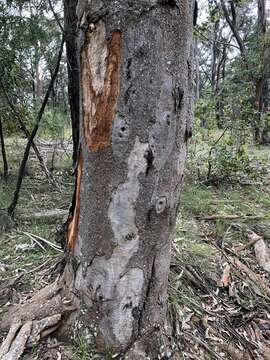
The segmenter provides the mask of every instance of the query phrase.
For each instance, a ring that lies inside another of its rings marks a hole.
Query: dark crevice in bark
[[[181,109],[182,105],[182,101],[184,96],[184,90],[183,90],[178,86],[176,86],[173,92],[174,104],[174,108],[175,112],[176,112]]]
[[[150,222],[151,222],[152,218],[152,214],[154,210],[154,207],[153,206],[148,210],[147,215],[147,221]]]
[[[153,166],[154,159],[155,159],[152,149],[149,146],[149,148],[145,155],[145,158],[147,162],[147,166],[145,174],[147,177],[149,173]]]
[[[131,92],[133,85],[132,83],[127,89],[125,93],[124,99],[125,103],[126,106],[128,102],[129,101]]]
[[[128,59],[127,64],[127,71],[126,78],[128,81],[131,80],[131,71],[132,59],[130,59],[132,58]]]
[[[198,11],[198,3],[196,0],[194,5],[193,20],[193,26],[196,26],[197,25]]]
[[[153,259],[152,264],[151,270],[147,286],[145,294],[145,297],[141,307],[139,316],[138,321],[138,331],[139,335],[142,335],[143,319],[143,318],[145,314],[146,307],[148,303],[149,297],[150,299],[150,294],[154,279],[155,273],[155,266],[156,254]]]
[[[192,136],[192,129],[191,129],[187,127],[185,131],[185,136],[184,134],[185,142],[187,142]]]
[[[160,0],[159,4],[160,3],[162,5],[173,7],[175,7],[173,6],[179,7],[178,2],[178,0]]]

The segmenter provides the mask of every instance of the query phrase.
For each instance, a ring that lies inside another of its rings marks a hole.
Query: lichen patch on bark
[[[81,52],[81,73],[82,95],[83,124],[84,128],[84,135],[90,151],[96,151],[109,145],[110,144],[111,126],[115,116],[120,88],[120,73],[122,46],[122,36],[121,32],[117,30],[113,32],[110,40],[106,40],[106,30],[103,22],[99,21],[93,30],[89,29],[86,33],[86,40]]]
[[[67,238],[67,248],[72,251],[73,251],[77,240],[80,210],[80,200],[81,182],[82,176],[83,158],[82,151],[80,148],[79,155],[79,159],[77,171],[76,189],[75,202],[75,206],[72,219],[71,220],[68,227]]]

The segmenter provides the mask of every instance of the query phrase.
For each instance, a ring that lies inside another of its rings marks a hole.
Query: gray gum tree
[[[156,345],[152,338],[153,334],[158,338],[164,330],[166,315],[167,286],[170,263],[171,243],[173,238],[185,160],[187,140],[191,133],[193,89],[192,78],[192,33],[194,4],[191,0],[171,1],[141,0],[135,1],[108,1],[79,1],[77,10],[80,32],[78,40],[78,48],[80,63],[81,121],[80,151],[77,178],[76,203],[72,220],[69,225],[68,246],[72,258],[66,271],[69,285],[75,289],[81,311],[78,319],[84,329],[90,324],[89,335],[96,333],[94,341],[101,348],[120,352],[130,348],[134,360],[140,354],[156,352]]]
[[[65,339],[83,336],[88,340],[90,347],[105,354],[112,354],[113,358],[138,360],[171,358],[173,345],[170,341],[170,325],[167,319],[167,293],[171,254],[171,243],[173,239],[186,154],[187,140],[191,136],[192,106],[194,96],[192,66],[193,51],[192,31],[194,20],[194,1],[188,0],[170,1],[148,0],[117,0],[91,1],[79,0],[77,6],[78,29],[77,46],[80,80],[80,140],[74,204],[67,231],[66,265],[63,274],[57,283],[35,295],[30,302],[20,307],[15,318],[15,309],[2,320],[2,328],[8,328],[12,319],[19,318],[25,323],[18,336],[25,342],[30,333],[42,333],[46,316],[46,334],[54,331],[61,318],[60,335]],[[7,354],[3,359],[10,359]]]

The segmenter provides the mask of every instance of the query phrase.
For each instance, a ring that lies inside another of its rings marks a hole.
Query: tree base
[[[68,276],[65,272],[62,277],[52,284],[41,290],[23,305],[14,305],[4,316],[0,325],[0,332],[8,332],[8,333],[0,348],[0,360],[15,360],[20,359],[25,350],[31,348],[36,345],[43,339],[49,335],[56,334],[58,339],[64,338],[66,343],[68,338],[71,341],[76,339],[77,333],[76,324],[80,316],[79,307],[74,305],[77,298],[69,299],[64,295],[67,293],[72,293],[68,288],[71,284],[66,282]],[[166,334],[164,330],[157,328],[153,332],[140,336],[124,351],[118,354],[114,354],[115,358],[119,360],[124,359],[134,360],[159,359],[165,360],[172,359],[176,360],[180,358],[173,350],[170,335]],[[94,342],[89,344],[89,349],[95,348]],[[104,352],[104,359],[108,357]]]

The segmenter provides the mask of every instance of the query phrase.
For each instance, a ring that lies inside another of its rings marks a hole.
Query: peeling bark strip
[[[86,34],[86,40],[81,53],[81,72],[82,94],[83,120],[84,130],[86,141],[91,151],[96,151],[109,145],[110,139],[111,125],[115,115],[119,95],[120,85],[120,72],[122,41],[122,35],[120,31],[114,31],[110,41],[106,41],[106,31],[104,23],[101,20],[92,31],[90,28]]]
[[[74,247],[76,243],[78,233],[78,229],[80,210],[80,200],[81,180],[82,176],[83,158],[82,151],[80,148],[79,155],[79,159],[77,171],[76,187],[75,202],[73,216],[68,226],[67,239],[67,248],[72,251],[73,251]]]

